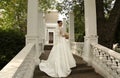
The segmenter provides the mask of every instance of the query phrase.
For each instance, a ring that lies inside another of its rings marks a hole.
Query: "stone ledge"
[[[27,45],[12,59],[0,72],[0,78],[24,78],[22,77],[14,77],[16,73],[20,73],[19,74],[23,71],[27,71],[27,70],[21,69],[20,70],[21,66],[25,68],[25,69],[29,66],[26,65],[29,65],[24,63],[28,60],[29,62],[26,63],[30,63],[30,60],[34,61],[31,59],[35,59],[33,57],[31,58],[29,57],[31,52],[32,52],[35,47],[35,44],[33,43],[31,43]]]

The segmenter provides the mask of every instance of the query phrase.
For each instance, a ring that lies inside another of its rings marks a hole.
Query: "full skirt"
[[[68,40],[63,37],[61,37],[58,42],[54,45],[51,51],[47,60],[41,60],[40,64],[39,65],[40,70],[44,72],[48,75],[52,77],[67,77],[71,72],[71,68],[75,67],[76,65],[75,59],[74,58],[70,49],[70,45],[69,40]]]

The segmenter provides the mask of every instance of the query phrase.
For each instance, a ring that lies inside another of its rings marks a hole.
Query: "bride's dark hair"
[[[63,21],[59,20],[56,22],[59,23]]]

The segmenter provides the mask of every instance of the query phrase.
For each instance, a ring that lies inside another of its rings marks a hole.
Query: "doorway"
[[[53,43],[53,40],[54,36],[53,38],[54,34],[53,32],[49,32],[49,42],[50,44]]]

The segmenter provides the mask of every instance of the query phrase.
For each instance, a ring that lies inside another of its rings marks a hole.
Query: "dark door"
[[[49,43],[53,43],[53,32],[49,32]]]

